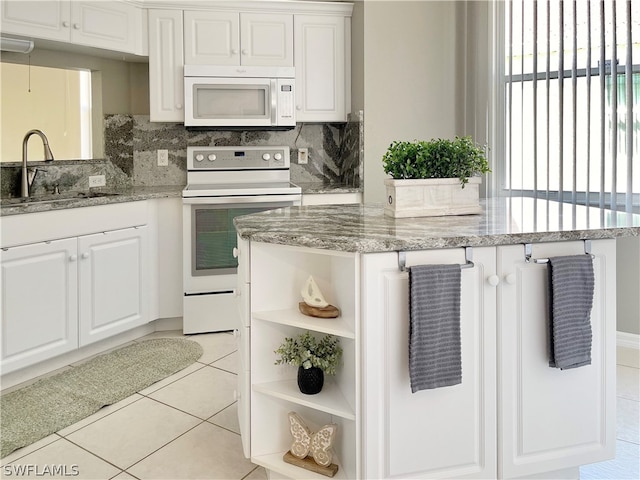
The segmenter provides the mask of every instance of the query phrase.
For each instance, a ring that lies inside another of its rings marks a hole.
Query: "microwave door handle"
[[[276,117],[277,111],[277,93],[278,95],[277,86],[277,79],[270,79],[271,89],[270,87],[271,97],[271,125],[277,125]]]

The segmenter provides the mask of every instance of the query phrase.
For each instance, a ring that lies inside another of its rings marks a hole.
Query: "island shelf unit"
[[[283,464],[282,456],[291,443],[287,413],[294,410],[315,428],[331,421],[340,424],[337,452],[342,478],[454,478],[459,479],[578,478],[579,466],[614,458],[615,436],[616,237],[640,236],[640,216],[565,205],[540,199],[484,199],[482,215],[450,218],[389,219],[379,205],[341,205],[294,207],[238,217],[235,223],[242,251],[241,260],[243,321],[251,342],[245,341],[246,360],[251,365],[243,402],[251,404],[249,432],[241,427],[243,443],[250,440],[252,462],[265,466],[274,477],[314,478],[310,471]],[[409,277],[402,267],[431,264],[465,264],[469,259],[468,248],[472,248],[473,267],[461,271],[460,321],[461,333],[462,384],[412,393],[408,367]],[[586,254],[585,241],[590,239],[595,281],[591,314],[591,364],[565,371],[549,367],[548,266],[529,261],[529,247],[532,259]],[[320,335],[330,332],[339,336],[345,353],[344,365],[322,395],[305,398],[295,391],[295,367],[275,366],[275,351],[285,338],[308,330]],[[330,303],[339,307],[343,313],[337,322],[303,317],[298,311],[300,289],[311,273]]]
[[[334,478],[359,478],[360,423],[359,334],[359,290],[360,260],[358,254],[251,242],[250,331],[251,371],[250,375],[251,423],[250,457],[252,462],[263,466],[272,472],[292,478],[328,478],[284,462],[283,457],[292,445],[288,413],[294,411],[298,413],[313,432],[328,423],[338,424],[338,431],[334,445],[334,462],[340,468]],[[302,395],[297,385],[297,367],[275,364],[277,357],[275,351],[287,337],[292,337],[307,331],[319,339],[328,334],[338,337],[343,351],[342,363],[335,377],[326,375],[323,390],[317,395]],[[318,318],[306,316],[299,311],[298,304],[302,299],[300,290],[311,274],[328,302],[341,310],[338,318]]]

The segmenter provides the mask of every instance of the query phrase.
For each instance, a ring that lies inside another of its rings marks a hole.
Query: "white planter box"
[[[481,177],[471,177],[463,189],[458,178],[426,179],[411,179],[407,180],[385,179],[386,193],[386,202],[384,210],[385,215],[397,218],[427,216],[461,215],[482,213],[482,209],[479,203],[479,186],[481,182]]]

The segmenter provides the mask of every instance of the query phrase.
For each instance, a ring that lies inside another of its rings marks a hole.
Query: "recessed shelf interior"
[[[352,327],[353,321],[349,322],[341,316],[336,318],[321,318],[311,317],[303,314],[296,309],[282,309],[284,310],[261,311],[254,312],[252,315],[253,319],[288,325],[319,332],[354,339],[355,333]]]
[[[296,380],[289,380],[256,384],[253,385],[253,390],[259,392],[297,404],[303,405],[341,417],[350,420],[355,420],[355,413],[348,403],[340,390],[333,380],[326,377],[322,391],[315,395],[306,395],[300,392]]]

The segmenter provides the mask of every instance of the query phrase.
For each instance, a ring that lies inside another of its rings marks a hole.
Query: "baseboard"
[[[640,334],[634,334],[625,332],[617,331],[617,346],[620,347],[630,348],[640,350]]]
[[[178,330],[183,331],[183,317],[174,317],[172,318],[165,318],[159,319],[154,321],[155,327],[155,331],[159,331]]]
[[[617,349],[617,364],[636,368],[640,368],[640,335],[618,331],[616,339]]]

